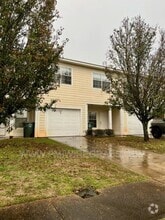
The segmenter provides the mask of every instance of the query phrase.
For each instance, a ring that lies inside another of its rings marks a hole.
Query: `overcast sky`
[[[153,26],[157,25],[161,27],[161,28],[165,28],[165,0],[58,0],[57,7],[60,13],[61,17],[59,24],[64,28],[64,30],[62,38],[69,38],[69,41],[66,46],[64,50],[64,57],[77,60],[84,61],[97,64],[102,64],[106,59],[106,52],[108,48],[109,42],[109,36],[113,33],[113,29],[119,27],[123,18],[127,17],[131,18],[140,15],[148,23]]]

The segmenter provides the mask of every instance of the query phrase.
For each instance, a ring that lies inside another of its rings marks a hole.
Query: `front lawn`
[[[82,187],[92,186],[97,189],[101,189],[106,187],[118,185],[120,184],[145,180],[147,178],[126,170],[116,165],[109,161],[96,158],[60,143],[44,138],[25,139],[20,139],[0,140],[0,205],[1,207],[14,204],[21,203],[38,199],[46,198],[55,196],[72,194],[76,190]]]
[[[159,139],[155,139],[151,138],[150,139],[148,142],[144,142],[144,141],[143,137],[133,136],[115,136],[113,137],[103,137],[97,138],[97,142],[104,143],[101,145],[106,147],[107,145],[107,144],[111,143],[116,146],[124,146],[128,147],[137,148],[143,150],[150,150],[157,153],[165,153],[165,138],[163,137]],[[92,142],[92,138],[94,141],[96,137],[91,138],[91,136],[89,139],[90,141],[90,138]]]

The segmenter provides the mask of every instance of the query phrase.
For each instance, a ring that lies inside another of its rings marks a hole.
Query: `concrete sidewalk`
[[[160,219],[165,217],[165,188],[164,186],[149,182],[139,183],[129,184],[111,188],[104,190],[99,195],[87,199],[83,199],[75,195],[65,197],[61,197],[48,199],[32,202],[26,204],[16,205],[10,207],[0,208],[0,219],[3,220],[137,220]]]

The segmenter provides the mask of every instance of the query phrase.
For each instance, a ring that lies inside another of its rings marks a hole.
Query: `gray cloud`
[[[114,28],[118,28],[120,25],[124,17],[134,17],[140,14],[144,18],[146,22],[153,26],[158,25],[164,29],[165,23],[165,1],[163,0],[100,0],[58,0],[57,8],[58,8],[62,17],[59,22],[59,25],[63,26],[64,30],[63,37],[69,38],[69,42],[68,42],[64,52],[64,57],[93,63],[100,64],[105,60],[105,54],[108,48],[109,42],[109,37],[112,33]]]

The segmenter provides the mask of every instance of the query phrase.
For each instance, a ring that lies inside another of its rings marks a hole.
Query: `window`
[[[24,125],[22,124],[25,122],[27,122],[27,112],[25,111],[24,110],[22,114],[18,113],[16,113],[15,123],[15,127],[16,129],[19,128],[23,128]]]
[[[100,74],[94,73],[93,76],[93,87],[96,88],[101,88],[101,75]]]
[[[94,128],[92,127],[96,128],[97,126],[97,116],[96,112],[89,112],[88,115],[88,128]]]
[[[102,74],[97,73],[93,73],[93,88],[102,88],[103,90],[108,89],[109,89],[110,85],[110,83],[106,76]]]
[[[71,85],[72,84],[71,73],[71,68],[64,67],[60,67],[59,69],[59,73],[61,81],[62,84],[66,84]]]
[[[18,128],[23,128],[23,124],[26,122],[27,122],[27,118],[16,118],[15,121],[15,126],[16,130]]]

